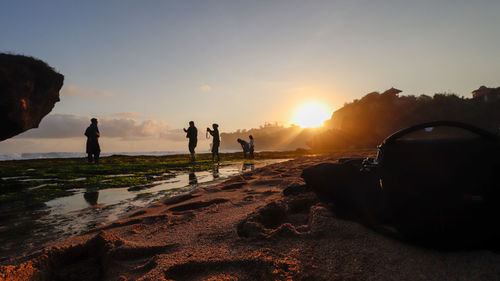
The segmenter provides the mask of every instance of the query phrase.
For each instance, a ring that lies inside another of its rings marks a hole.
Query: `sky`
[[[107,1],[48,1],[0,0],[0,51],[33,56],[43,60],[65,76],[61,100],[38,127],[0,144],[0,153],[23,152],[82,151],[85,144],[83,133],[91,116],[100,119],[101,145],[107,152],[185,150],[187,144],[182,129],[192,119],[202,133],[211,123],[218,123],[222,132],[255,128],[269,121],[289,125],[295,110],[305,103],[313,101],[322,103],[333,111],[369,92],[395,87],[407,94],[433,94],[439,92],[451,92],[467,97],[481,85],[500,87],[500,57],[497,50],[500,45],[500,1],[490,0],[464,1],[460,0],[384,1],[365,0],[313,1],[284,0],[270,1],[162,1],[158,0],[132,1],[127,0]]]

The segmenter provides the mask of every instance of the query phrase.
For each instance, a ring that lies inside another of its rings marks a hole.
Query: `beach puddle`
[[[67,181],[71,182],[74,182],[83,181],[87,179],[86,177],[79,177],[81,178],[77,178],[69,180]]]
[[[50,181],[57,180],[57,178],[52,179],[48,179],[34,178],[28,178],[26,179],[20,179],[17,181],[22,182],[38,181]]]
[[[0,261],[7,259],[10,254],[20,255],[36,251],[45,247],[58,240],[71,235],[80,234],[123,217],[133,211],[147,206],[153,203],[168,197],[190,192],[201,186],[209,186],[217,184],[229,177],[271,164],[288,160],[286,159],[272,159],[268,160],[254,161],[247,163],[233,163],[214,166],[209,171],[180,172],[167,179],[160,180],[149,185],[106,189],[90,188],[72,189],[72,195],[54,199],[45,203],[46,207],[36,211],[36,215],[26,216],[20,216],[10,224],[25,224],[30,226],[25,235],[19,236],[12,233],[0,231],[0,237],[4,242],[0,249]],[[128,174],[112,175],[118,177],[127,176]]]
[[[134,176],[134,174],[116,174],[114,175],[106,175],[105,177],[109,178],[120,177]]]
[[[33,187],[28,188],[28,190],[33,190],[41,188],[47,186],[47,184],[40,184],[42,185],[38,185]]]
[[[16,176],[12,177],[1,177],[2,180],[15,180],[27,178],[29,176]]]

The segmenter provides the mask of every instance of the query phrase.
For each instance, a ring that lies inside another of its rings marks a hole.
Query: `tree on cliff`
[[[381,94],[377,92],[369,93],[359,100],[355,100],[333,113],[332,118],[325,123],[326,131],[313,137],[307,144],[315,150],[328,150],[352,147],[374,147],[395,131],[420,123],[441,120],[453,120],[469,123],[497,133],[500,123],[500,111],[498,111],[500,100],[485,102],[481,99],[475,99],[459,97],[455,94],[443,93],[436,94],[432,97],[425,95],[413,96],[398,95],[402,91],[392,88]]]

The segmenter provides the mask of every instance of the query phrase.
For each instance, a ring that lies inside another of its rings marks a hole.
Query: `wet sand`
[[[215,165],[209,165],[210,169],[197,171],[196,168],[185,171],[162,173],[159,180],[152,180],[149,184],[113,188],[87,187],[76,187],[70,188],[70,195],[57,197],[31,208],[29,203],[24,209],[19,203],[23,196],[30,197],[22,189],[18,189],[18,201],[6,199],[0,200],[0,261],[0,265],[13,256],[18,256],[35,252],[51,245],[67,237],[80,234],[122,218],[128,213],[147,206],[162,199],[193,191],[202,186],[207,186],[217,184],[232,176],[270,164],[285,161],[289,159],[262,159],[240,162],[233,161]],[[102,181],[134,175],[133,173],[105,174]],[[25,176],[20,181],[30,180],[45,181],[51,181],[51,179],[36,179]],[[67,182],[80,182],[85,178],[77,177],[73,179],[68,179]],[[60,185],[51,186],[48,190],[64,187],[62,181]],[[0,188],[9,191],[9,185],[0,184]],[[43,196],[43,192],[31,194],[31,197]],[[101,168],[108,168],[111,164],[105,164]],[[29,160],[26,164],[32,164]],[[149,176],[153,179],[157,176]],[[49,159],[47,165],[51,164]],[[24,188],[30,190],[34,188]]]
[[[383,235],[356,222],[339,219],[305,186],[300,176],[303,169],[315,164],[344,157],[366,157],[374,154],[368,153],[346,153],[315,157],[305,157],[264,167],[232,178],[218,185],[198,189],[192,193],[178,196],[157,203],[131,214],[126,218],[109,224],[84,235],[72,237],[40,252],[12,259],[10,265],[0,267],[0,279],[5,280],[363,280],[500,280],[500,254],[487,250],[465,251],[441,251],[414,246]]]

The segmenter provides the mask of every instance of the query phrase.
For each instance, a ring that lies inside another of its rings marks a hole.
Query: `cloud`
[[[74,85],[69,84],[71,85],[64,85],[62,89],[62,94],[68,96],[75,96],[91,98],[104,97],[112,97],[117,95],[114,92],[106,90],[102,90],[84,89]]]
[[[112,114],[102,117],[117,118],[134,119],[139,118],[143,118],[144,116],[142,113],[130,111],[131,112],[125,112]]]
[[[176,142],[182,142],[186,141],[186,133],[181,129],[168,129],[160,134],[160,138]]]
[[[200,88],[201,91],[205,92],[209,92],[213,89],[212,88],[210,85],[206,84],[204,86],[203,84]]]
[[[164,139],[174,141],[183,141],[185,136],[181,129],[172,129],[162,120],[148,119],[140,121],[135,119],[128,118],[103,117],[98,119],[99,123],[99,128],[102,137],[108,138],[135,139],[147,138],[152,139]],[[17,138],[72,138],[79,137],[84,138],[84,131],[90,124],[90,117],[77,115],[65,114],[51,114],[42,120],[39,128],[30,130],[18,136]],[[125,116],[129,114],[116,114],[116,116]]]
[[[18,138],[66,138],[79,136],[83,136],[83,132],[80,131],[82,127],[84,131],[86,127],[91,122],[89,117],[65,114],[51,114],[43,118],[38,128],[29,130],[19,135]]]

